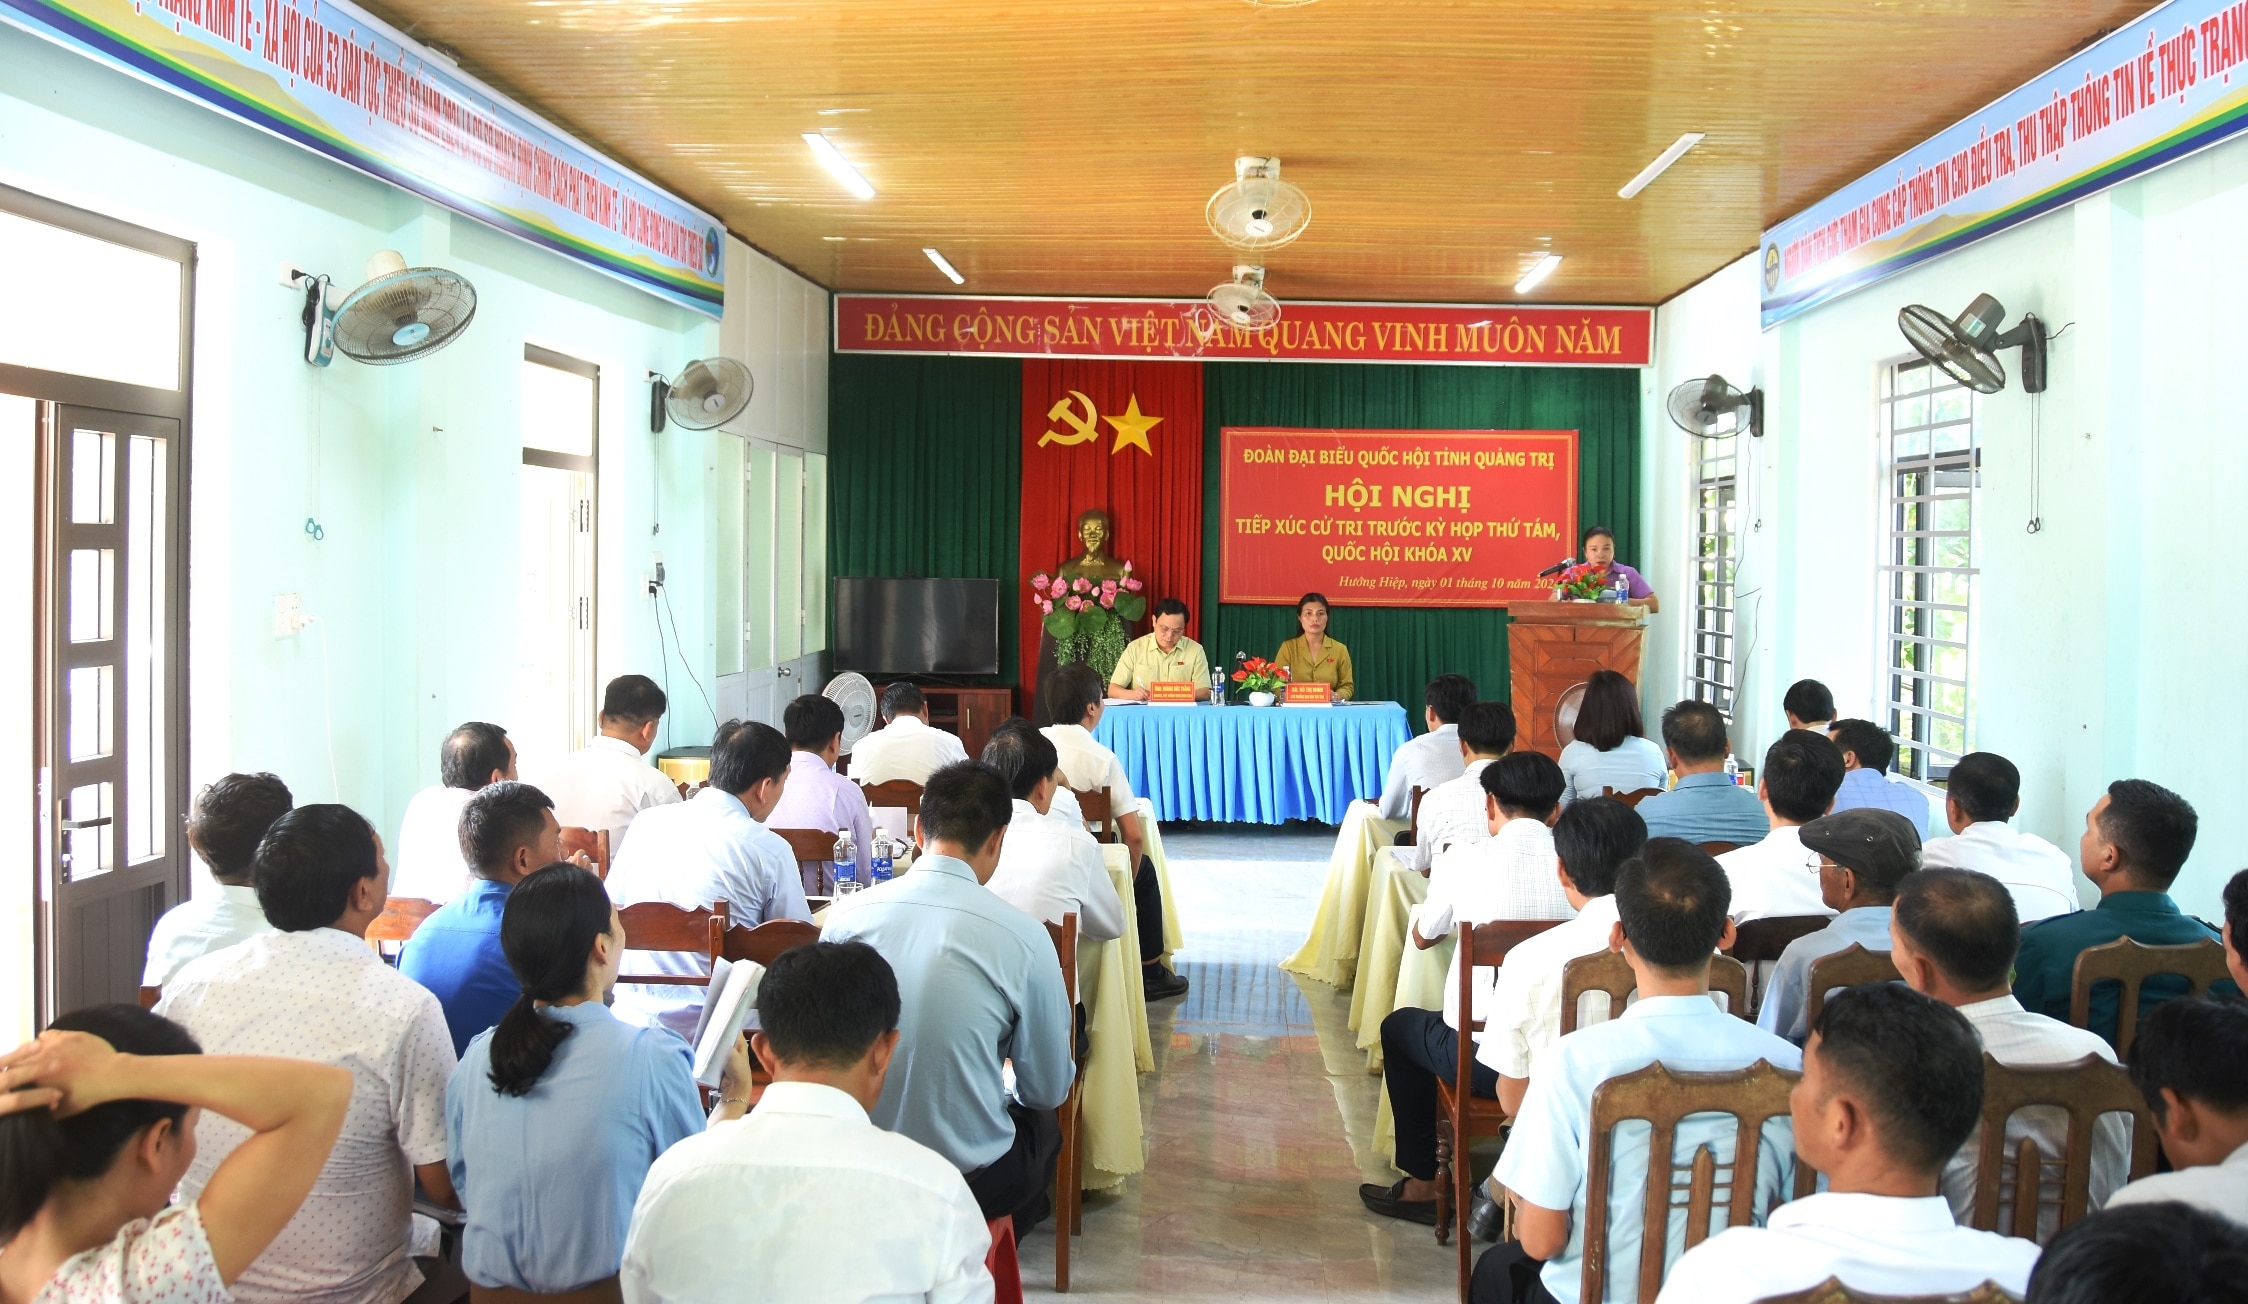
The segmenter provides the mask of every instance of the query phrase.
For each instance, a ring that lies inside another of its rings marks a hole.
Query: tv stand
[[[957,734],[971,759],[978,759],[998,724],[1012,714],[1013,689],[1003,686],[948,686],[925,683],[917,684],[926,699],[929,725]],[[877,700],[888,685],[888,681],[875,685]]]

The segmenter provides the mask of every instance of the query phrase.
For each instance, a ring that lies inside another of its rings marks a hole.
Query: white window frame
[[[1973,747],[1975,593],[1979,571],[1974,564],[1974,519],[1980,481],[1980,407],[1975,393],[1917,356],[1882,367],[1878,405],[1882,511],[1880,522],[1876,699],[1881,721],[1896,743],[1895,773],[1930,784],[1943,782],[1954,762]]]
[[[1737,575],[1739,564],[1740,465],[1744,454],[1740,432],[1714,438],[1690,438],[1692,498],[1689,507],[1689,582],[1692,592],[1692,618],[1686,633],[1683,676],[1688,698],[1714,704],[1728,722],[1732,720],[1738,686]]]

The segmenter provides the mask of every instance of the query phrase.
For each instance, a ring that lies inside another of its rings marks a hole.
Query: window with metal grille
[[[1896,772],[1925,781],[1941,781],[1968,746],[1972,706],[1973,498],[1980,481],[1975,394],[1926,362],[1915,360],[1886,368],[1880,407],[1887,490],[1884,524],[1882,696],[1888,729],[1897,742]]]
[[[1687,692],[1692,699],[1711,703],[1731,720],[1736,686],[1735,643],[1735,600],[1738,434],[1692,440],[1695,465],[1693,620],[1686,668]]]

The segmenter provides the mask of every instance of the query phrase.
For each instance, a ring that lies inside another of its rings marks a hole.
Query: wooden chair
[[[1825,927],[1833,918],[1824,914],[1770,917],[1751,920],[1737,926],[1735,944],[1725,952],[1745,964],[1776,961],[1788,945],[1798,938]]]
[[[1419,815],[1423,801],[1430,789],[1424,787],[1416,786],[1411,789],[1409,823],[1408,829],[1397,834],[1393,841],[1394,846],[1414,846],[1418,844]]]
[[[1900,976],[1888,951],[1869,951],[1860,944],[1854,943],[1843,950],[1814,960],[1810,967],[1805,1005],[1805,1028],[1814,1027],[1825,1005],[1827,992],[1835,988],[1898,980]]]
[[[1055,1291],[1066,1294],[1070,1288],[1070,1237],[1082,1232],[1082,1134],[1081,1121],[1083,1074],[1081,1066],[1057,1115],[1062,1141],[1056,1158],[1054,1179]],[[1075,911],[1065,913],[1061,922],[1044,925],[1054,944],[1071,1010],[1075,1010],[1078,1000],[1078,915]]]
[[[1650,797],[1662,794],[1665,790],[1657,786],[1622,792],[1609,787],[1603,787],[1602,795],[1614,798],[1629,807],[1635,807],[1642,801]]]
[[[140,1007],[144,1010],[151,1010],[161,998],[163,989],[159,986],[149,986],[143,985],[138,988],[138,1000]]]
[[[1830,1277],[1825,1281],[1806,1290],[1767,1297],[1758,1304],[2020,1304],[2016,1297],[1992,1281],[1988,1281],[1967,1292],[1935,1295],[1895,1296],[1859,1292],[1841,1283],[1838,1278]]]
[[[1102,826],[1094,835],[1097,842],[1117,843],[1121,838],[1111,797],[1107,789],[1081,790],[1072,788],[1072,792],[1078,802],[1082,816],[1086,823]]]
[[[894,780],[878,784],[863,785],[862,792],[870,807],[904,808],[910,821],[918,816],[923,786],[907,780]]]
[[[439,908],[437,903],[421,898],[391,896],[387,898],[384,911],[369,926],[364,935],[365,941],[381,956],[384,944],[402,944],[410,938],[424,920]]]
[[[752,927],[737,925],[727,927],[721,935],[719,954],[730,962],[748,961],[768,967],[783,953],[796,947],[817,942],[821,929],[808,921],[773,919]]]
[[[723,954],[723,940],[729,922],[728,903],[721,901],[706,909],[680,907],[660,902],[639,903],[618,909],[629,950],[692,952],[704,955],[710,961]],[[617,982],[704,987],[708,985],[707,974],[659,974],[619,975]]]
[[[1713,1073],[1675,1073],[1660,1063],[1603,1082],[1592,1095],[1580,1299],[1605,1300],[1609,1269],[1608,1227],[1614,1130],[1625,1120],[1644,1120],[1651,1127],[1636,1298],[1653,1301],[1664,1277],[1669,1225],[1678,1172],[1672,1159],[1678,1128],[1687,1116],[1712,1113],[1732,1114],[1738,1122],[1727,1202],[1727,1226],[1748,1226],[1753,1222],[1762,1125],[1772,1118],[1789,1116],[1789,1092],[1800,1075],[1761,1061],[1743,1070]],[[1698,1146],[1689,1162],[1684,1249],[1691,1249],[1709,1236],[1716,1196],[1718,1162],[1709,1144]],[[1816,1175],[1799,1163],[1796,1168],[1795,1195],[1811,1192]]]
[[[802,875],[808,868],[820,866],[832,860],[838,835],[832,831],[789,828],[773,828],[789,845]],[[858,847],[855,871],[861,888],[869,886],[870,850]],[[824,887],[832,884],[827,871],[813,868],[811,881]],[[807,887],[807,895],[813,895],[813,889]]]
[[[595,874],[604,881],[610,868],[611,852],[611,838],[608,830],[595,830],[565,825],[561,830],[561,851],[565,857],[582,851],[592,860]]]
[[[502,1287],[488,1287],[470,1282],[469,1304],[622,1304],[623,1297],[618,1275],[612,1275],[601,1280],[566,1292],[543,1294]]]
[[[2153,976],[2177,976],[2186,979],[2189,995],[2204,995],[2212,984],[2229,978],[2222,945],[2213,939],[2178,945],[2146,946],[2126,937],[2079,952],[2073,971],[2069,1023],[2088,1030],[2090,1002],[2093,986],[2104,981],[2120,982],[2115,1033],[2112,1042],[2120,1057],[2128,1059],[2135,1038],[2144,981]]]
[[[1697,846],[1704,852],[1714,857],[1739,849],[1741,844],[1723,841],[1713,841],[1698,842]]]
[[[2154,1171],[2157,1138],[2151,1114],[2126,1070],[2094,1054],[2064,1065],[2008,1066],[1985,1051],[1983,1059],[1985,1077],[1975,1203],[1970,1224],[1977,1229],[2037,1241],[2046,1167],[2056,1165],[2062,1170],[2058,1227],[2066,1227],[2089,1212],[2091,1164],[2096,1124],[2103,1114],[2126,1112],[2132,1116],[2132,1152],[2128,1177],[2135,1180]],[[2006,1123],[2020,1111],[2036,1105],[2065,1111],[2067,1126],[2061,1155],[2045,1155],[2034,1138],[2022,1137],[2015,1151],[2015,1178],[2008,1192],[2003,1173]],[[2012,1195],[2012,1227],[1999,1227],[2000,1204]]]
[[[1578,1029],[1580,997],[1592,992],[1605,992],[1609,998],[1609,1019],[1621,1014],[1636,986],[1636,976],[1623,956],[1616,951],[1604,950],[1567,961],[1562,970],[1560,1034],[1564,1036]],[[1726,995],[1728,1012],[1744,1020],[1752,1019],[1747,1007],[1748,975],[1745,965],[1727,955],[1713,956],[1709,978],[1710,991]]]
[[[1460,925],[1456,955],[1458,1008],[1462,1022],[1453,1079],[1460,1090],[1438,1078],[1437,1193],[1436,1241],[1441,1245],[1456,1234],[1460,1298],[1465,1304],[1472,1265],[1467,1224],[1472,1176],[1468,1148],[1477,1136],[1497,1136],[1506,1118],[1497,1101],[1478,1098],[1466,1087],[1472,1083],[1475,1048],[1473,1034],[1483,1023],[1472,1019],[1474,974],[1477,969],[1495,969],[1514,947],[1562,921],[1535,921],[1497,921],[1478,926]]]

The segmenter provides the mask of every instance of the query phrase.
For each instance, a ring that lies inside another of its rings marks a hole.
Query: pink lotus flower
[[[1133,571],[1133,564],[1129,561],[1125,561],[1122,565],[1122,571],[1127,575]]]
[[[1140,581],[1127,577],[1122,582],[1122,587],[1125,591],[1136,593],[1142,590],[1143,586]]]
[[[1031,578],[1030,584],[1033,589],[1042,589],[1047,586],[1049,579],[1048,574],[1041,572]]]
[[[1066,580],[1056,578],[1049,587],[1049,593],[1052,598],[1058,599],[1064,596],[1068,590],[1068,585]]]
[[[1044,615],[1051,615],[1053,611],[1053,603],[1049,600],[1042,600],[1038,603]]]
[[[1107,597],[1113,597],[1120,587],[1117,580],[1111,579],[1103,581],[1101,588],[1102,594]]]
[[[1074,592],[1081,594],[1091,592],[1092,586],[1088,580],[1081,576],[1074,581],[1071,587]]]
[[[1084,606],[1084,601],[1079,597],[1072,595],[1066,601],[1067,609],[1073,612],[1077,612],[1082,610]]]
[[[1099,599],[1099,603],[1102,608],[1107,609],[1113,608],[1115,599],[1113,593],[1104,592]]]

